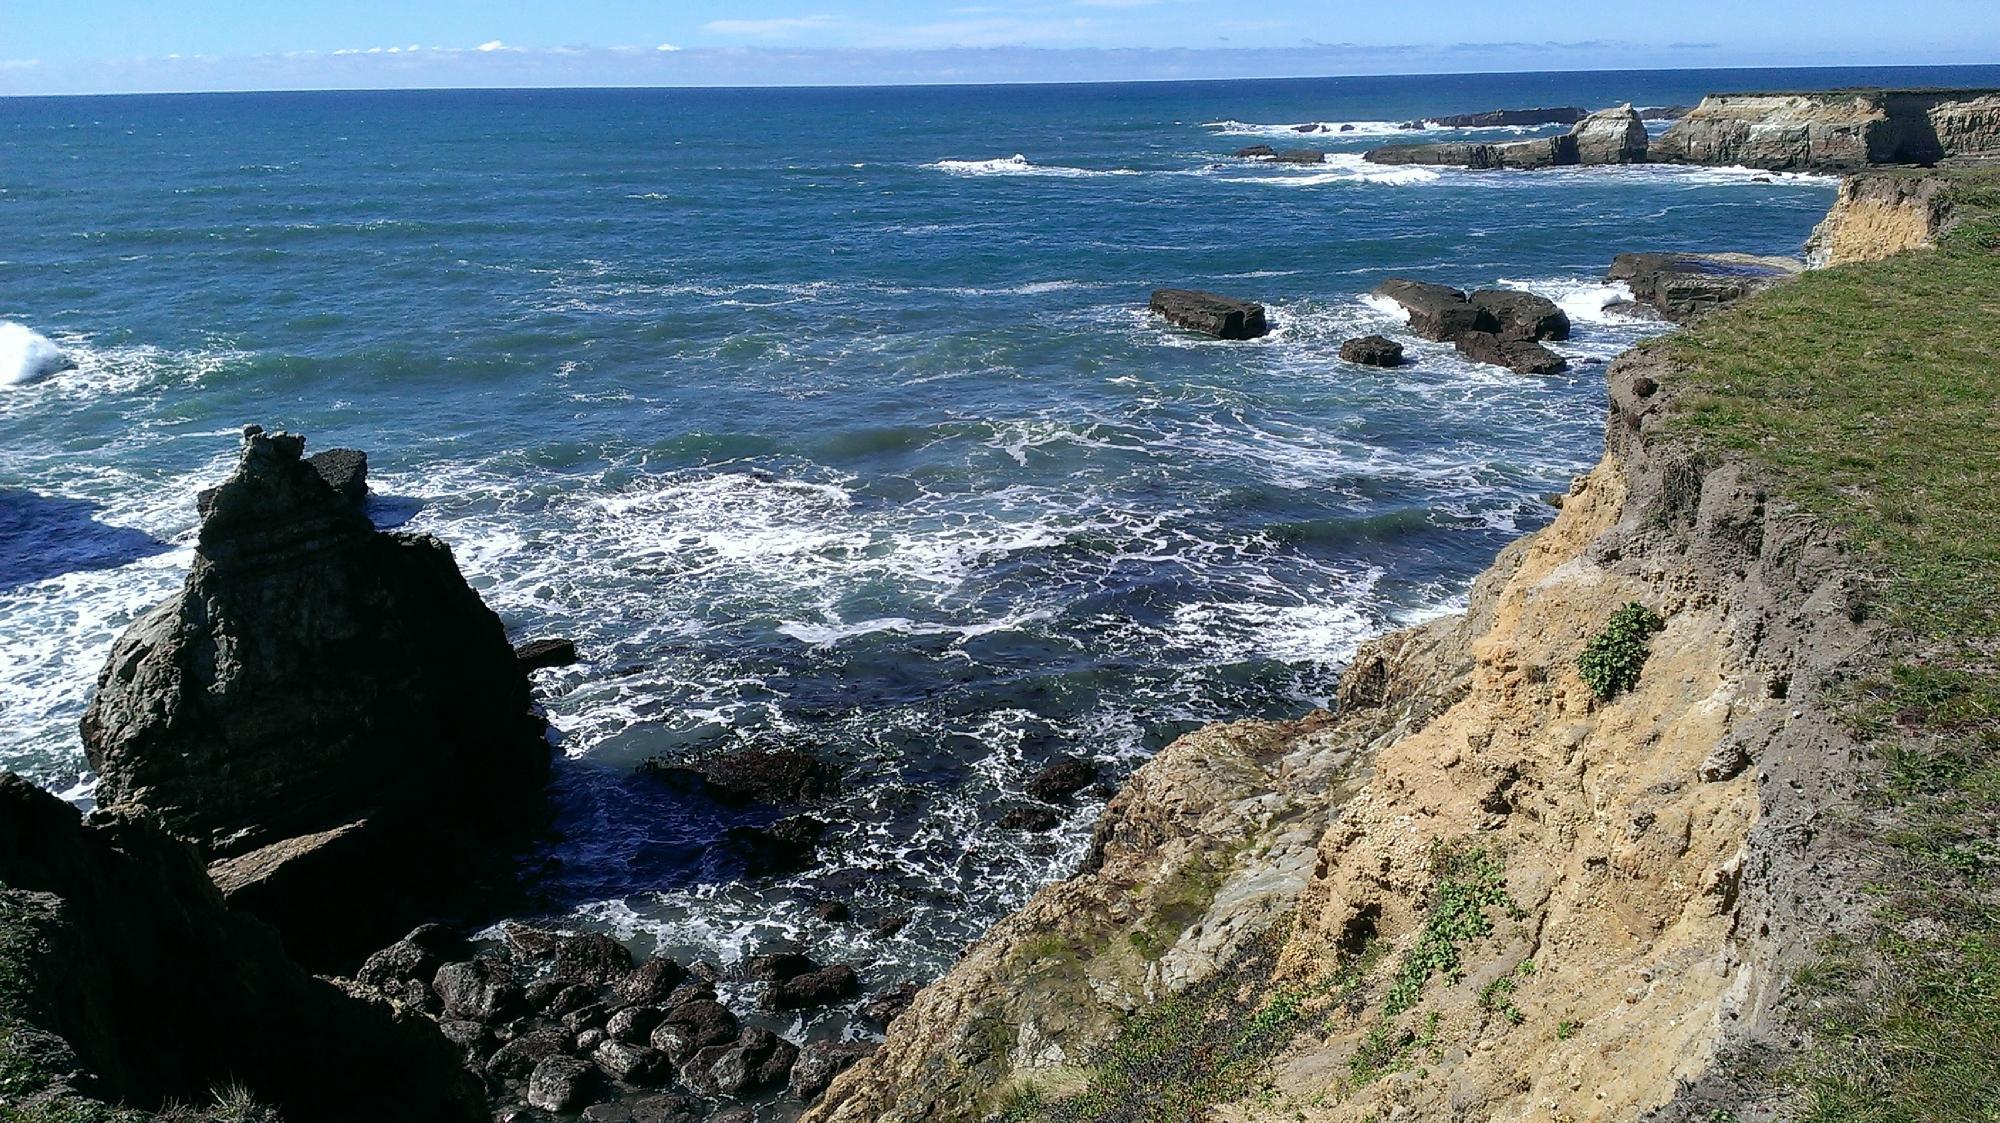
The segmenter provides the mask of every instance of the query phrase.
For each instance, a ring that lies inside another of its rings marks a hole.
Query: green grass
[[[1870,795],[1865,844],[1881,869],[1870,926],[1859,937],[1833,945],[1793,982],[1816,999],[1815,1045],[1780,1075],[1794,1093],[1793,1115],[1809,1123],[1992,1123],[2000,1118],[2000,908],[1992,875],[2000,863],[2000,170],[1962,175],[1952,194],[1961,219],[1938,250],[1810,273],[1655,345],[1685,367],[1676,408],[1680,431],[1716,450],[1744,454],[1766,467],[1779,492],[1842,533],[1873,580],[1868,611],[1888,629],[1894,663],[1843,701],[1853,726],[1881,754],[1881,776]]]

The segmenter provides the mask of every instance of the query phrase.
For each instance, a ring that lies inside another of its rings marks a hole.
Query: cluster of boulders
[[[1425,339],[1452,343],[1466,357],[1526,374],[1555,374],[1567,368],[1567,361],[1544,345],[1544,341],[1567,340],[1572,326],[1567,315],[1553,302],[1534,294],[1512,290],[1481,290],[1469,293],[1447,286],[1392,277],[1377,287],[1375,293],[1395,301],[1408,312],[1410,330]]]
[[[480,951],[439,925],[424,926],[366,959],[356,980],[433,1017],[506,1120],[531,1120],[548,1113],[578,1114],[592,1123],[678,1123],[735,1118],[729,1099],[781,1093],[809,1103],[843,1070],[873,1051],[871,1043],[820,1041],[801,1046],[740,1017],[718,995],[725,972],[711,964],[684,965],[661,955],[637,964],[624,944],[601,933],[575,934],[509,924],[497,946]],[[859,974],[848,964],[823,965],[798,952],[753,956],[742,964],[737,980],[761,985],[760,1013],[775,1015],[850,1003],[862,995]],[[880,991],[855,1007],[860,1020],[883,1029],[910,1004],[916,988],[905,984]]]

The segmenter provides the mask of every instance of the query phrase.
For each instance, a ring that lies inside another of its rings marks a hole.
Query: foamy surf
[[[1624,282],[1608,283],[1572,280],[1523,280],[1503,278],[1496,283],[1501,287],[1537,294],[1555,302],[1574,323],[1628,325],[1632,322],[1629,318],[1621,318],[1607,311],[1613,305],[1635,301],[1634,294]]]
[[[1138,171],[1130,169],[1089,169],[1056,165],[1047,166],[1034,164],[1023,154],[1016,154],[1010,157],[980,160],[963,160],[945,159],[926,166],[954,175],[969,177],[994,176],[1037,176],[1063,178],[1088,178],[1139,175]]]
[[[17,322],[0,320],[0,386],[18,386],[34,383],[59,372],[76,368],[76,362],[48,338]]]
[[[1433,168],[1410,165],[1393,166],[1369,163],[1361,155],[1352,153],[1331,153],[1322,163],[1302,165],[1268,162],[1260,162],[1247,166],[1250,174],[1219,175],[1220,182],[1261,184],[1291,187],[1309,187],[1333,184],[1358,183],[1405,186],[1438,182],[1443,173]]]

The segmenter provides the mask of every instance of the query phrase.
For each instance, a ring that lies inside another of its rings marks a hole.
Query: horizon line
[[[1698,73],[1769,70],[1782,71],[1917,69],[2000,69],[2000,63],[1894,63],[1739,64],[1696,66],[1654,66],[1527,69],[1503,67],[1483,70],[1272,74],[1207,77],[1126,78],[1095,80],[1022,78],[1018,79],[950,81],[703,83],[348,86],[278,87],[252,89],[134,90],[0,93],[0,101],[39,99],[250,96],[277,94],[314,94],[495,92],[834,90],[879,89],[957,89],[1076,86],[1114,86],[1256,82],[1323,81],[1359,78],[1437,78],[1509,75]],[[1041,48],[1050,51],[1093,51],[1148,50],[1152,48]],[[871,50],[866,48],[821,48],[829,52]],[[1779,91],[1729,90],[1710,93],[1750,93]],[[893,53],[919,53],[920,49]]]

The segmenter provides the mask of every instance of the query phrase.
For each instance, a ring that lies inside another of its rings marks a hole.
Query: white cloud
[[[709,21],[702,29],[715,34],[763,38],[786,36],[800,31],[829,26],[836,22],[832,16],[824,15],[755,19],[728,19]]]
[[[661,43],[656,49],[661,52],[677,52],[683,49],[679,46],[671,43]]]
[[[501,41],[496,39],[482,43],[476,49],[482,52],[492,52],[505,49],[505,44]]]

